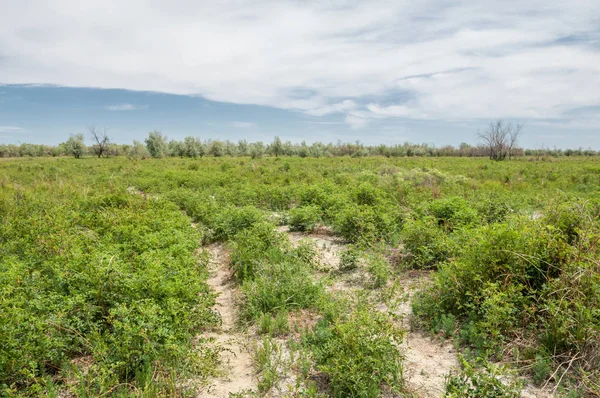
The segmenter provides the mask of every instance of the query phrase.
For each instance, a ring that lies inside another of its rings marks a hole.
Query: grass
[[[391,292],[399,268],[435,269],[431,282],[412,302],[421,327],[454,339],[472,363],[509,362],[541,385],[549,381],[588,395],[599,394],[600,342],[600,256],[598,242],[600,235],[600,170],[594,158],[574,157],[541,160],[521,158],[505,163],[478,158],[387,158],[383,157],[289,158],[118,159],[72,158],[9,159],[0,163],[0,333],[3,337],[0,353],[0,391],[7,396],[36,396],[68,391],[78,396],[121,395],[154,396],[195,393],[186,381],[210,379],[219,356],[194,343],[194,337],[215,326],[214,298],[206,284],[208,259],[196,253],[202,243],[221,242],[231,249],[230,263],[242,295],[241,314],[246,325],[256,325],[265,338],[296,339],[287,317],[310,310],[319,318],[317,325],[304,331],[305,339],[291,344],[303,361],[298,385],[307,396],[317,396],[320,390],[312,377],[324,373],[330,395],[377,396],[383,386],[402,391],[402,360],[396,346],[403,336],[389,317],[362,308],[359,301],[343,302],[325,291],[326,272],[310,244],[294,248],[285,235],[276,231],[276,223],[287,223],[292,230],[308,232],[324,225],[350,245],[341,256],[341,270],[366,269],[370,290]],[[464,377],[492,382],[485,366],[472,365],[472,372],[454,377],[455,392],[465,387]],[[277,382],[264,359],[262,391],[272,389]]]

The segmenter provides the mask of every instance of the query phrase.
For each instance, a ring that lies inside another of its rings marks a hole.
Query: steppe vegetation
[[[494,162],[484,157],[436,157],[378,156],[374,149],[357,146],[349,156],[311,158],[279,152],[248,148],[246,153],[229,156],[226,147],[169,157],[169,142],[137,144],[125,149],[130,155],[108,158],[90,157],[76,136],[71,139],[72,157],[3,159],[0,164],[0,396],[305,396],[363,397],[390,396],[506,397],[563,395],[574,398],[600,395],[600,165],[595,157],[528,157],[524,152],[511,161]],[[190,141],[187,149],[201,148]],[[150,159],[148,149],[159,155]]]

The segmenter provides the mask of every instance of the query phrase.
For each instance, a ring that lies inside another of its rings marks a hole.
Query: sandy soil
[[[220,314],[222,322],[220,329],[202,336],[211,339],[213,343],[222,348],[221,354],[221,376],[212,380],[211,384],[200,393],[199,397],[227,398],[232,394],[244,393],[256,388],[257,381],[253,365],[252,351],[254,343],[243,333],[236,330],[237,309],[236,302],[237,293],[228,264],[228,254],[222,245],[216,244],[204,248],[210,253],[210,268],[211,276],[206,283],[219,295],[216,299],[216,309]]]

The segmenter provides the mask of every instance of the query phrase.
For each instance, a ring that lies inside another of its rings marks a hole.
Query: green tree
[[[134,159],[140,159],[138,158],[144,159],[150,156],[146,146],[142,143],[134,139],[133,144],[129,149],[128,147],[127,155],[129,158]]]
[[[276,156],[277,157],[281,154],[283,153],[283,145],[281,139],[277,136],[276,136],[273,141],[269,148],[269,150],[271,154]]]
[[[67,153],[72,155],[78,159],[82,157],[86,151],[86,147],[84,143],[84,135],[80,133],[75,135],[71,135],[70,137],[64,144],[65,149]]]
[[[252,159],[260,158],[265,154],[266,150],[265,145],[261,142],[260,141],[255,143],[251,143],[249,149],[249,153]]]
[[[212,141],[209,146],[209,154],[215,157],[220,157],[224,155],[225,153],[225,146],[223,142],[221,141]]]
[[[170,140],[168,144],[168,152],[169,156],[175,157],[178,156],[183,157],[185,154],[185,148],[184,143],[181,142],[176,140]]]
[[[249,152],[249,147],[248,143],[245,139],[243,140],[239,140],[238,143],[238,154],[241,156],[247,156]]]
[[[184,139],[184,155],[191,158],[202,157],[204,154],[204,146],[200,140],[200,139],[193,137],[189,136]]]
[[[156,131],[151,131],[149,135],[145,140],[146,147],[151,157],[160,158],[164,156],[167,152],[167,137],[160,132]]]

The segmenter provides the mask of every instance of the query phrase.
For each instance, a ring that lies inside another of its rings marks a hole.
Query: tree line
[[[330,157],[347,156],[355,157],[374,156],[399,157],[427,156],[432,157],[446,156],[457,157],[488,157],[494,160],[501,160],[522,156],[599,156],[600,151],[589,149],[523,149],[516,145],[522,131],[522,126],[498,121],[491,124],[486,131],[478,135],[482,143],[475,145],[462,143],[458,146],[443,146],[439,147],[429,144],[419,144],[407,143],[392,145],[365,145],[359,142],[351,143],[339,141],[335,143],[294,143],[275,137],[271,143],[258,142],[250,142],[244,139],[239,141],[203,139],[190,136],[181,141],[170,139],[159,131],[151,131],[143,142],[134,140],[132,144],[118,144],[110,141],[106,128],[100,129],[94,126],[88,128],[92,145],[86,145],[83,133],[71,135],[68,140],[55,146],[24,143],[18,145],[0,144],[0,158],[15,157],[72,156],[76,158],[87,156],[105,157],[118,156],[126,156],[133,158],[187,157],[191,158],[231,156],[258,158],[266,156]]]

